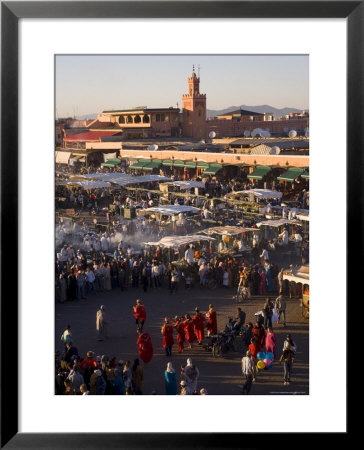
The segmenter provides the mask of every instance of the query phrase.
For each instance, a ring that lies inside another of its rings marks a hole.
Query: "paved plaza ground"
[[[91,294],[85,300],[71,301],[55,304],[55,337],[56,349],[63,351],[63,345],[59,339],[67,324],[71,324],[74,344],[83,358],[90,349],[97,355],[106,354],[117,359],[134,361],[138,356],[136,342],[137,336],[132,307],[135,303],[136,298],[140,298],[147,310],[147,318],[144,328],[151,336],[154,349],[154,356],[150,363],[144,366],[143,394],[150,394],[154,389],[159,394],[165,394],[164,381],[164,372],[168,361],[172,362],[177,374],[177,383],[180,379],[180,367],[190,356],[200,372],[198,388],[205,387],[210,395],[240,395],[243,382],[241,374],[241,359],[244,353],[230,352],[219,358],[212,357],[212,353],[195,344],[191,350],[187,349],[181,354],[177,353],[176,333],[172,356],[166,358],[162,344],[161,327],[165,316],[181,315],[187,313],[192,315],[197,305],[204,314],[208,309],[209,302],[213,304],[217,312],[218,324],[218,331],[223,330],[229,318],[235,316],[237,306],[241,306],[246,313],[246,321],[255,323],[255,313],[262,309],[266,296],[255,296],[246,303],[238,305],[232,300],[236,289],[228,288],[218,288],[214,290],[207,290],[196,287],[187,291],[183,288],[171,295],[165,286],[143,292],[142,288],[132,288],[122,292],[116,287],[113,291]],[[280,357],[285,335],[290,333],[297,346],[297,351],[291,383],[288,387],[283,385],[283,366],[274,361],[272,369],[262,371],[253,385],[250,395],[291,394],[309,394],[309,329],[308,320],[302,317],[300,299],[287,299],[287,324],[285,328],[278,324],[274,328],[278,341],[277,352]],[[96,311],[102,303],[106,307],[107,319],[109,323],[109,339],[98,343],[96,339]],[[273,300],[278,296],[274,293],[270,296]]]

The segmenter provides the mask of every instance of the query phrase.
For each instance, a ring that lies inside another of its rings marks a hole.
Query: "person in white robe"
[[[278,235],[278,239],[277,244],[281,246],[284,245],[288,245],[288,241],[289,237],[287,229],[284,229],[283,232]]]
[[[191,265],[194,263],[194,253],[192,244],[190,244],[188,249],[185,252],[185,259],[188,264]]]
[[[100,242],[101,243],[101,247],[102,251],[107,252],[109,248],[109,244],[108,239],[104,233],[103,235]]]
[[[96,321],[97,341],[101,341],[108,337],[107,332],[107,325],[108,323],[106,319],[105,308],[104,304],[103,306],[102,304],[96,314]]]

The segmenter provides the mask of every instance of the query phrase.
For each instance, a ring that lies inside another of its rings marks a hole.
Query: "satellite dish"
[[[244,132],[244,136],[246,137],[250,137],[251,134],[249,130],[245,130]]]
[[[283,130],[285,133],[288,133],[289,129],[288,127],[284,127]]]
[[[263,130],[261,133],[261,135],[265,138],[271,137],[270,136],[270,132],[266,130]]]
[[[216,132],[214,131],[210,131],[209,134],[209,138],[211,138],[211,139],[216,137]]]
[[[295,130],[290,130],[288,134],[289,137],[291,138],[295,138],[297,135],[297,131]]]
[[[261,134],[263,130],[261,128],[257,128],[253,130],[251,134],[253,135],[251,136],[261,136]]]
[[[201,144],[205,144],[206,143],[204,139],[199,142]]]
[[[153,151],[153,150],[157,150],[158,149],[158,145],[154,144],[152,144],[148,146],[148,150]]]
[[[275,146],[271,148],[270,154],[275,155],[281,154],[280,153],[280,148],[277,146]]]

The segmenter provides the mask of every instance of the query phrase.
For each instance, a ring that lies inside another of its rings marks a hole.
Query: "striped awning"
[[[147,163],[143,163],[143,170],[151,171],[155,168],[159,167],[159,166],[161,163],[161,161],[151,161]]]
[[[184,165],[184,167],[189,168],[194,168],[194,170],[197,166],[197,163],[194,161],[186,161]]]
[[[143,166],[147,164],[144,162],[138,161],[140,162],[134,163],[134,164],[129,166],[129,169],[138,170],[144,169],[143,168]]]
[[[217,164],[210,164],[208,168],[204,170],[203,174],[214,175],[223,167],[221,166],[223,165],[215,163]]]
[[[162,163],[163,166],[174,167],[185,167],[185,162],[181,160],[163,160]]]
[[[100,165],[102,166],[100,167],[114,167],[122,162],[120,161],[122,160],[111,158],[113,159],[109,159]]]
[[[304,169],[300,168],[289,168],[286,172],[281,175],[282,176],[277,177],[277,180],[282,181],[287,181],[292,183],[298,177],[304,172]]]
[[[252,173],[249,174],[248,173],[247,178],[252,179],[262,180],[262,179],[265,175],[271,171],[271,168],[267,166],[257,166]]]

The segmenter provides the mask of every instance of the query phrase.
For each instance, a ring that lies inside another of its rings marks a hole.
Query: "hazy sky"
[[[128,56],[119,55],[71,56],[56,56],[56,116],[60,117],[99,113],[104,110],[121,109],[130,109],[136,106],[158,107],[181,106],[181,96],[188,91],[187,78],[191,75],[193,63],[197,74],[200,64],[200,92],[207,94],[207,109],[222,109],[233,105],[238,106],[243,104],[253,106],[265,104],[279,108],[286,107],[309,109],[309,59],[307,55],[282,56],[268,55],[251,56],[233,55],[204,55],[168,56],[158,55]]]

